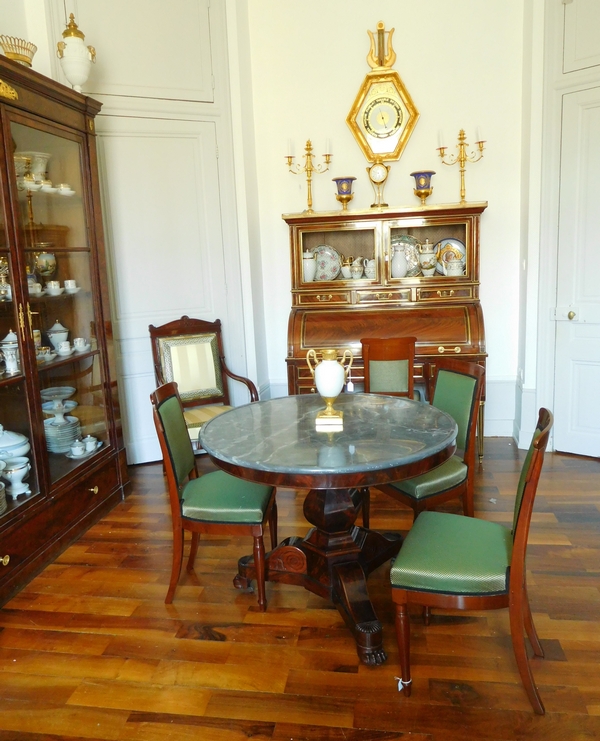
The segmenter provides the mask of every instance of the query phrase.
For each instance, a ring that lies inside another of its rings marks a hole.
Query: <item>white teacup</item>
[[[77,287],[77,285],[76,280],[72,279],[68,279],[64,281],[64,285],[65,289],[69,289],[69,290],[78,288]]]
[[[51,280],[46,282],[46,285],[47,289],[52,290],[57,290],[61,288],[60,283],[59,281],[55,280]]]
[[[71,444],[70,451],[73,456],[79,456],[83,455],[86,451],[86,446],[84,442],[79,440],[76,440]]]
[[[63,341],[59,343],[58,352],[61,353],[67,353],[71,351],[71,346],[69,341],[67,340],[68,341]]]
[[[460,276],[464,274],[464,263],[460,260],[450,260],[444,264],[446,276]]]
[[[97,438],[93,436],[89,435],[84,438],[85,448],[86,452],[91,452],[95,450],[97,446]]]
[[[40,283],[34,282],[36,283],[30,283],[28,287],[29,287],[29,292],[34,294],[41,293],[42,289],[42,287]]]
[[[78,337],[73,339],[73,345],[76,350],[81,350],[88,346],[86,345],[88,344],[85,338],[81,337]]]

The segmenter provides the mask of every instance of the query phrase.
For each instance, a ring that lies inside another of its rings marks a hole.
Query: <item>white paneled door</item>
[[[554,443],[556,450],[590,456],[600,456],[600,130],[600,87],[596,87],[563,95],[558,262],[556,321],[555,412]]]
[[[98,128],[103,180],[103,195],[112,287],[114,333],[119,351],[121,398],[124,409],[124,430],[129,463],[137,463],[161,458],[152,420],[149,396],[155,385],[148,328],[149,324],[159,325],[185,314],[210,321],[220,318],[226,327],[227,339],[234,345],[243,346],[243,337],[236,338],[237,324],[228,320],[231,310],[227,302],[215,125],[213,121],[172,121],[156,119],[108,116],[99,121]]]

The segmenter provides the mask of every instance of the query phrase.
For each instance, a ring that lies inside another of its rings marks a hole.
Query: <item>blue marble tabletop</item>
[[[427,404],[403,398],[371,394],[342,394],[335,401],[334,408],[343,412],[343,429],[339,431],[316,431],[316,414],[326,407],[319,394],[311,394],[277,398],[238,407],[211,420],[202,428],[199,438],[202,446],[216,461],[250,470],[295,475],[354,474],[398,468],[429,457],[452,446],[458,432],[456,423],[449,415]]]

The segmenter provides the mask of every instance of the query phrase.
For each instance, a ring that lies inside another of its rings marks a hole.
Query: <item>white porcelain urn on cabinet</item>
[[[57,52],[64,75],[72,86],[78,92],[82,92],[82,86],[88,79],[92,65],[96,59],[96,53],[94,47],[85,45],[84,41],[85,37],[74,21],[74,16],[71,12],[69,23],[62,34],[64,40],[57,43]]]

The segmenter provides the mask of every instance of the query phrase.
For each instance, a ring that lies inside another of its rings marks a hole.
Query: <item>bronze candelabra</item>
[[[305,163],[302,167],[298,164],[293,165],[294,155],[290,154],[286,155],[287,164],[290,172],[296,174],[306,173],[307,185],[307,208],[304,213],[314,213],[312,206],[312,177],[313,173],[320,174],[326,172],[329,168],[332,156],[330,152],[323,155],[325,163],[320,165],[313,165],[313,148],[310,138],[306,143],[304,157]]]
[[[474,163],[480,160],[483,156],[485,142],[480,135],[480,140],[476,142],[478,148],[478,152],[473,151],[470,153],[467,152],[468,144],[466,141],[466,136],[465,132],[462,128],[459,132],[457,150],[458,148],[458,155],[450,155],[445,160],[445,155],[446,147],[441,144],[438,148],[439,155],[443,164],[450,165],[459,164],[460,174],[460,204],[466,204],[465,196],[466,194],[465,183],[465,175],[466,163],[470,162]]]

